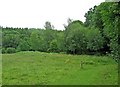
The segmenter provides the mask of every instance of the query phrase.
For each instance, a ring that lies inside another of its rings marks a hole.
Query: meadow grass
[[[34,52],[18,52],[20,53],[8,54],[2,54],[2,84],[5,85],[114,85],[118,84],[118,66],[116,62],[112,59],[108,57],[104,56],[98,56],[80,55],[72,55],[53,53]],[[81,61],[85,62],[84,63],[82,69],[80,66]]]
[[[0,55],[0,87],[2,86],[2,55]]]

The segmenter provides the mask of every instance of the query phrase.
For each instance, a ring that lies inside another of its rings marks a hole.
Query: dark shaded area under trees
[[[19,28],[5,27],[7,28],[0,27],[0,30],[3,32],[0,32],[2,35],[2,44],[0,44],[1,45],[2,53],[13,53],[21,51],[32,51],[51,52],[63,52],[73,54],[81,54],[104,55],[109,54],[115,59],[119,59],[120,37],[120,30],[119,32],[120,26],[120,2],[106,2],[102,3],[98,6],[94,6],[93,8],[89,9],[89,11],[85,14],[86,20],[83,24],[80,20],[74,20],[74,21],[69,19],[68,21],[68,25],[65,25],[65,30],[63,31],[54,30],[54,26],[49,22],[46,22],[45,25],[45,29],[37,29]]]

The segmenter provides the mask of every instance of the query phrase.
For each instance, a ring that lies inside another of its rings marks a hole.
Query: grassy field
[[[105,57],[92,56],[84,55],[71,55],[52,53],[33,52],[18,52],[20,53],[10,54],[3,54],[2,57],[2,66],[3,70],[2,79],[2,84],[5,85],[111,85],[118,84],[118,68],[117,63],[112,60],[111,58]],[[84,62],[83,67],[82,69],[80,66],[80,62],[82,61]]]
[[[1,79],[2,75],[2,55],[0,53],[0,87],[1,87],[2,83],[2,77]]]

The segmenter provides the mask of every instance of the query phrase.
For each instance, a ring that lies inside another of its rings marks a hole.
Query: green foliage
[[[87,32],[86,36],[87,42],[87,49],[94,51],[96,51],[103,48],[104,39],[101,34],[99,30],[97,29],[89,29]]]
[[[108,3],[110,2],[104,2],[102,3],[98,6],[96,6],[88,11],[85,15],[86,19],[85,24],[85,26],[89,27],[93,27],[98,28],[103,38],[104,36],[104,40],[107,40],[105,41],[104,42],[104,48],[102,49],[107,49],[106,53],[107,52],[110,52],[113,57],[114,58],[118,59],[119,58],[118,55],[119,57],[118,52],[119,52],[117,46],[118,48],[120,44],[118,44],[119,38],[120,33],[117,33],[120,31],[118,31],[120,27],[120,8],[119,10],[120,6],[120,2],[115,3],[117,2]]]
[[[16,51],[16,49],[11,47],[10,47],[6,49],[6,53],[15,53]]]
[[[118,29],[120,28],[119,23],[120,25],[120,16],[118,15],[120,15],[119,11],[120,13],[120,9],[118,9],[120,5],[120,3],[103,3],[99,6],[105,5],[104,6],[106,5],[107,7],[107,9],[102,9],[101,14],[102,12],[102,19],[104,23],[104,27],[105,25],[104,30],[104,34],[107,35],[105,36],[109,38],[110,42],[109,46],[110,44],[111,55],[114,57],[112,58],[118,59],[119,58],[118,49],[119,46],[118,41],[118,35],[119,37]]]
[[[6,50],[7,49],[3,48],[1,49],[3,54],[6,53]]]
[[[18,50],[23,51],[29,51],[30,50],[30,46],[28,42],[25,40],[21,40],[21,42],[18,47]]]
[[[10,31],[12,32],[7,31],[9,32],[4,32],[2,35],[2,39],[3,45],[2,43],[3,47],[6,47],[4,48],[10,47],[17,48],[17,47],[19,43],[20,37],[19,38],[19,33],[16,31]]]
[[[64,52],[65,50],[65,44],[64,40],[65,40],[64,36],[64,32],[59,31],[61,32],[57,33],[56,40],[57,38],[57,47],[59,52]]]
[[[38,34],[36,31],[33,31],[30,36],[30,45],[32,50],[37,51],[40,49],[40,42]]]
[[[43,35],[44,41],[44,47],[45,51],[49,51],[50,47],[50,45],[51,41],[55,39],[56,37],[56,31],[48,29],[44,31],[44,37]]]
[[[51,41],[50,44],[50,49],[49,47],[48,51],[53,52],[57,52],[57,39],[56,41],[55,39]]]
[[[77,54],[85,53],[86,51],[86,41],[85,34],[86,30],[83,26],[79,21],[74,21],[70,23],[67,28],[65,32],[66,37],[65,38],[66,43],[64,44],[66,44],[66,48],[67,52],[69,52],[74,54],[78,53]]]

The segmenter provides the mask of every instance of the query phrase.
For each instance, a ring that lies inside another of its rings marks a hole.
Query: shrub
[[[10,47],[6,49],[6,53],[15,53],[17,51],[15,50],[17,49],[13,48]]]
[[[2,53],[2,54],[6,53],[6,49],[4,48],[1,49]]]

